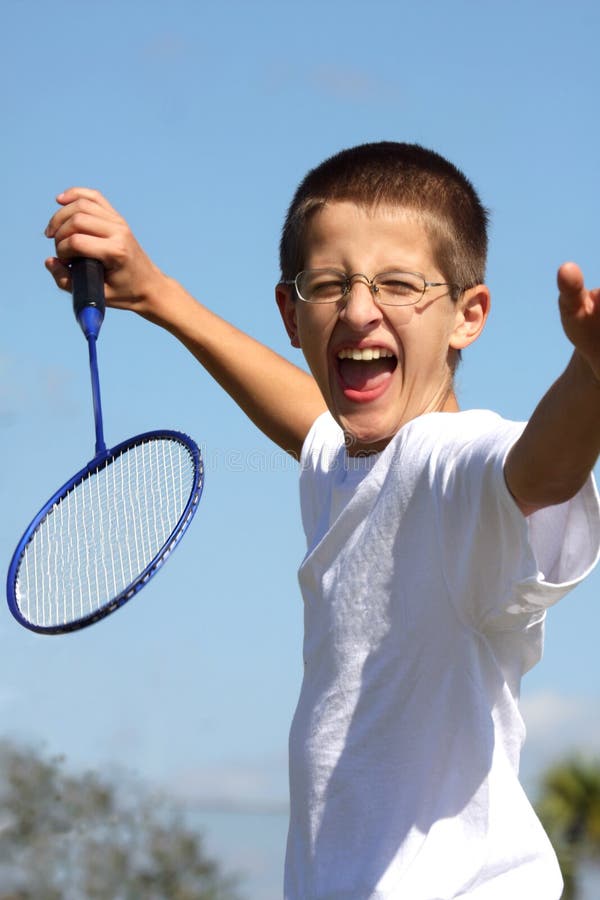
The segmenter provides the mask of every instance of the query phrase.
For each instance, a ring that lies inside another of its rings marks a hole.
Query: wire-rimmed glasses
[[[396,307],[411,306],[417,304],[429,288],[445,286],[453,288],[459,287],[450,283],[427,281],[421,273],[400,271],[388,271],[375,275],[371,280],[363,273],[348,274],[335,269],[324,268],[303,270],[292,280],[286,280],[281,283],[294,286],[299,299],[309,304],[326,304],[340,302],[347,298],[356,279],[360,280],[369,287],[376,303]]]

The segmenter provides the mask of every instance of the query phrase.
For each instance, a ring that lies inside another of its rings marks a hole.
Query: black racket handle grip
[[[72,293],[74,313],[87,338],[91,332],[96,337],[104,318],[105,308],[104,283],[104,266],[100,261],[85,257],[73,258],[71,265]]]

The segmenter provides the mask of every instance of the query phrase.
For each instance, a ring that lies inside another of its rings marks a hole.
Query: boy
[[[586,292],[579,268],[567,263],[558,273],[562,327],[575,347],[570,365],[539,404],[526,428],[486,411],[459,412],[452,377],[462,350],[476,340],[485,325],[491,299],[484,283],[487,216],[470,182],[445,159],[418,146],[383,142],[345,150],[309,173],[295,195],[283,230],[277,302],[292,345],[303,349],[312,378],[205,309],[149,261],[118,214],[97,192],[75,188],[64,193],[46,231],[57,251],[46,264],[60,287],[69,289],[68,259],[77,255],[94,256],[105,263],[107,303],[135,311],[173,332],[270,438],[301,460],[301,505],[308,550],[299,572],[305,607],[304,678],[290,737],[291,806],[285,884],[287,900],[366,900],[372,898],[507,900],[557,900],[562,888],[555,856],[519,784],[518,761],[524,734],[518,707],[520,677],[540,658],[544,612],[596,564],[600,531],[597,496],[590,474],[600,448],[600,291]]]

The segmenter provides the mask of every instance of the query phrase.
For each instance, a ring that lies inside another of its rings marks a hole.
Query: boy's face
[[[455,352],[476,338],[485,322],[489,297],[485,287],[466,292],[457,303],[453,302],[446,287],[430,287],[415,307],[379,306],[367,284],[356,278],[350,293],[341,303],[310,304],[294,297],[293,289],[279,286],[277,292],[278,305],[293,344],[301,347],[330,411],[345,433],[350,454],[381,450],[406,422],[426,412],[458,409],[452,389],[451,359]],[[312,217],[306,237],[305,269],[332,268],[348,274],[361,273],[369,277],[391,270],[421,273],[428,282],[446,281],[436,264],[429,238],[417,215],[400,209],[382,208],[367,210],[347,201],[330,203]],[[365,351],[379,359],[348,359],[348,351]]]

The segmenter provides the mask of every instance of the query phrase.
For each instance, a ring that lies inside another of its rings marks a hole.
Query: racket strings
[[[171,438],[158,437],[130,446],[108,463],[90,473],[57,501],[36,529],[23,552],[16,580],[15,596],[21,613],[30,622],[43,627],[59,626],[88,617],[143,581],[166,556],[178,538],[176,530],[196,487],[196,466],[192,454],[186,445]]]

